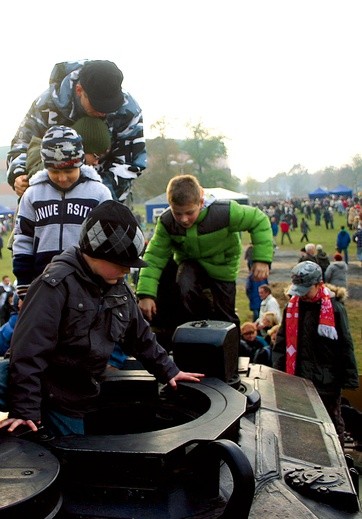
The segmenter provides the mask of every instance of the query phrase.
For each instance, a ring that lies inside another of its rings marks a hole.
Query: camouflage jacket
[[[70,126],[77,120],[86,115],[83,110],[75,93],[75,87],[77,83],[80,71],[86,60],[79,62],[65,62],[56,64],[51,74],[48,88],[34,101],[12,140],[10,150],[7,157],[8,168],[7,177],[8,182],[13,188],[15,178],[20,175],[27,174],[26,165],[27,152],[28,146],[33,136],[42,138],[49,127],[53,125],[66,125]],[[111,133],[112,139],[111,150],[99,165],[98,172],[102,177],[113,164],[125,164],[129,166],[130,173],[128,178],[136,177],[146,166],[146,158],[145,141],[143,133],[143,119],[142,112],[138,104],[129,93],[124,92],[124,102],[117,112],[106,115],[106,121]]]

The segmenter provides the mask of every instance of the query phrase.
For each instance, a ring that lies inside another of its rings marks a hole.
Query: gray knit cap
[[[81,251],[91,257],[105,260],[119,265],[131,267],[140,267],[147,266],[147,263],[140,258],[145,249],[145,242],[143,233],[130,209],[120,202],[112,200],[107,200],[94,208],[83,222],[80,232],[79,246]]]

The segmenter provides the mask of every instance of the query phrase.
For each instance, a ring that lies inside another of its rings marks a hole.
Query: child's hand
[[[192,373],[180,371],[176,376],[171,379],[170,379],[168,383],[171,388],[176,389],[177,387],[177,381],[196,382],[200,382],[200,379],[205,377],[205,375],[203,374],[196,373]]]
[[[253,263],[252,268],[253,276],[255,280],[260,281],[267,278],[269,275],[269,265],[265,263],[258,262],[254,262],[256,263]]]
[[[157,307],[155,301],[151,298],[144,298],[139,300],[138,305],[143,314],[147,319],[150,322],[157,311]]]
[[[33,431],[34,432],[38,431],[38,428],[36,424],[31,420],[25,420],[18,418],[7,418],[1,421],[0,422],[0,429],[3,428],[8,427],[8,432],[13,432],[17,427],[21,425],[25,425],[29,427],[29,429]]]

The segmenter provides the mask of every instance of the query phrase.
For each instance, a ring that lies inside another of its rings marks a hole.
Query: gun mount
[[[174,337],[173,354],[180,368],[189,371],[199,370],[201,361],[207,376],[200,384],[180,383],[177,391],[166,390],[133,359],[129,359],[127,369],[109,372],[102,386],[100,410],[88,416],[86,422],[86,435],[52,438],[42,429],[37,434],[3,435],[0,444],[0,474],[2,485],[0,500],[0,519],[17,519],[30,513],[38,519],[99,519],[122,518],[173,519],[190,518],[257,519],[266,513],[272,519],[282,516],[328,519],[362,519],[354,470],[347,462],[330,418],[312,384],[308,381],[259,365],[249,365],[245,371],[238,370],[238,359],[235,353],[235,330],[230,323],[207,321],[205,327],[188,322],[177,330]]]

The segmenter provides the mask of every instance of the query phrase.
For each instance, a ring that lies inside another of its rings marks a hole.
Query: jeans
[[[122,369],[128,357],[127,356],[122,350],[119,344],[120,343],[116,343],[113,351],[110,357],[109,363],[110,365],[119,369]]]
[[[344,259],[345,263],[348,264],[349,257],[348,254],[348,248],[344,248],[346,249],[338,249],[338,250],[341,254],[343,251]]]

